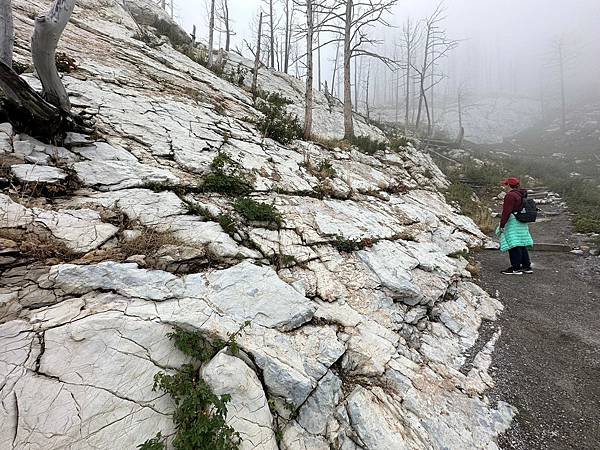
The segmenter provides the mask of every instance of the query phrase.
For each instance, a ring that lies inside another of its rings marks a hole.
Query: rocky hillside
[[[202,367],[202,376],[216,394],[229,394],[227,421],[242,437],[241,449],[494,449],[497,435],[508,427],[514,412],[506,403],[490,404],[485,393],[494,384],[487,372],[497,334],[488,342],[477,341],[481,321],[494,320],[503,307],[472,282],[461,252],[485,244],[485,237],[468,218],[457,214],[438,191],[448,184],[431,159],[409,146],[367,154],[300,141],[285,146],[263,137],[254,124],[261,119],[246,91],[221,79],[174,48],[166,38],[146,33],[167,33],[176,46],[186,41],[151,5],[135,0],[80,0],[60,45],[79,67],[63,77],[76,110],[94,115],[98,132],[91,137],[71,133],[61,145],[45,144],[2,123],[0,130],[3,192],[0,196],[0,402],[0,449],[70,448],[131,449],[158,434],[173,436],[173,399],[153,387],[156,372],[172,373],[189,360],[166,335],[176,326],[225,342],[235,336],[237,351],[224,349]],[[33,16],[49,6],[45,1],[15,0],[18,60],[26,63]],[[317,116],[330,118],[327,128],[342,134],[341,120],[318,104]],[[298,82],[276,75],[292,89],[300,89]]]

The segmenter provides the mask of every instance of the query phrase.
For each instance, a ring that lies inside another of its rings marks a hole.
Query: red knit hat
[[[506,179],[500,184],[503,186],[518,186],[520,185],[520,181],[519,179],[514,177],[511,177]]]

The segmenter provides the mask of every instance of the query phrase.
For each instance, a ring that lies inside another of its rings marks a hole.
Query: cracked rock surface
[[[472,282],[466,260],[456,254],[486,244],[486,239],[471,220],[458,214],[439,191],[449,184],[430,158],[411,146],[369,154],[300,141],[284,146],[262,136],[253,122],[260,117],[247,90],[219,78],[174,48],[188,41],[184,33],[148,1],[79,0],[59,47],[80,64],[74,73],[62,75],[77,112],[94,113],[99,133],[93,137],[70,133],[60,146],[46,144],[0,123],[0,156],[10,162],[7,176],[25,182],[33,179],[63,187],[60,195],[27,194],[12,188],[0,195],[0,449],[99,448],[133,449],[159,432],[172,437],[174,404],[169,397],[152,390],[154,375],[190,362],[166,336],[175,325],[225,341],[250,321],[236,339],[240,354],[219,353],[200,370],[216,394],[231,394],[227,420],[243,437],[242,449],[283,450],[497,449],[496,439],[510,424],[514,411],[505,403],[491,404],[486,394],[494,382],[488,373],[496,335],[472,356],[482,322],[495,320],[503,306]],[[281,215],[281,226],[247,220],[234,209],[235,199],[202,190],[202,182],[220,151],[241,167],[252,183],[251,199],[273,205]],[[47,8],[42,0],[15,0],[16,60],[30,61],[28,40],[33,26],[32,14]],[[343,135],[342,109],[318,95],[315,107],[316,134],[326,139]],[[259,84],[292,99],[299,114],[303,95],[300,81],[265,69],[260,71]],[[383,138],[381,132],[357,118],[357,133]],[[227,67],[248,66],[248,62],[232,56]],[[326,177],[314,169],[327,162],[333,170]],[[36,245],[62,250],[46,253],[31,251]],[[39,83],[31,73],[23,77],[38,89]],[[150,33],[141,41],[140,30]]]

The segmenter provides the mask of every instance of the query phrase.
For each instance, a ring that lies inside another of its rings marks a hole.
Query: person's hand
[[[500,229],[500,234],[502,234],[504,232],[504,228],[500,228],[499,231]]]

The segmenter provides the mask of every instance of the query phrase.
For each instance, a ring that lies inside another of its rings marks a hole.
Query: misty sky
[[[450,63],[449,76],[457,84],[465,80],[487,77],[489,85],[497,82],[487,73],[492,72],[498,76],[503,73],[523,90],[533,90],[541,75],[545,70],[547,78],[550,71],[544,64],[550,59],[552,39],[564,35],[576,58],[570,71],[571,76],[589,83],[596,83],[600,92],[600,7],[600,0],[446,0],[447,29],[449,37],[463,40]],[[233,47],[242,47],[242,38],[254,40],[249,25],[261,4],[261,0],[229,0],[232,13],[233,27],[237,34],[233,39]],[[177,20],[189,31],[194,23],[199,27],[199,40],[205,40],[206,28],[206,8],[203,4],[204,0],[175,0]],[[395,8],[391,23],[400,27],[407,17],[417,20],[427,16],[436,6],[439,0],[401,0]],[[399,30],[391,30],[383,34],[390,49]]]

